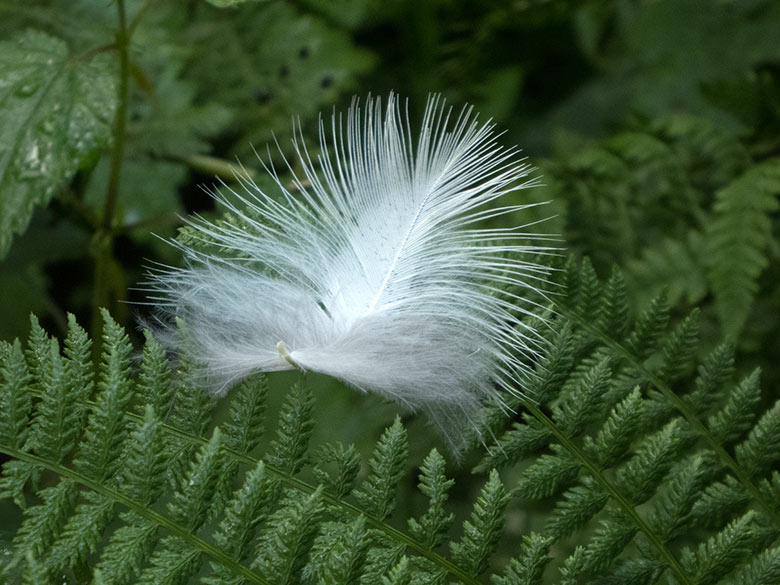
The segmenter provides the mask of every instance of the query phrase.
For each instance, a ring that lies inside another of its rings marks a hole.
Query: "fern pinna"
[[[559,273],[566,288],[548,315],[544,347],[526,400],[516,402],[512,421],[497,407],[482,412],[482,437],[494,437],[474,471],[483,476],[480,494],[459,530],[450,505],[453,482],[445,473],[446,459],[433,449],[416,473],[427,508],[398,528],[397,487],[409,475],[407,432],[398,419],[385,430],[364,467],[354,446],[328,442],[310,453],[315,398],[303,384],[290,389],[271,440],[264,441],[266,384],[261,376],[244,381],[231,395],[228,416],[218,427],[212,424],[213,401],[196,383],[185,360],[173,374],[162,346],[148,335],[138,370],[133,374],[131,345],[124,331],[104,312],[103,355],[97,379],[93,381],[90,340],[72,317],[63,352],[34,319],[26,352],[19,342],[0,344],[0,450],[7,456],[0,479],[0,494],[25,510],[2,575],[7,583],[191,583],[354,584],[491,583],[495,585],[574,583],[777,584],[780,580],[780,472],[780,404],[765,405],[756,370],[735,383],[732,349],[724,344],[699,361],[696,312],[668,328],[669,310],[662,296],[633,322],[620,273],[600,284],[588,262],[571,262]],[[540,509],[534,530],[515,543],[503,532],[508,512],[536,500]],[[515,555],[507,562],[496,562],[498,548]]]

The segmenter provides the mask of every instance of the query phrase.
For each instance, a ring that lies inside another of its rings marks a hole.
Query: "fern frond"
[[[643,402],[639,388],[634,388],[634,390],[612,409],[607,419],[594,438],[586,437],[584,443],[584,448],[593,458],[601,468],[608,468],[618,463],[625,454],[639,429],[638,424],[643,412]]]
[[[313,431],[312,413],[314,404],[311,392],[306,386],[297,383],[291,389],[282,407],[279,426],[277,430],[277,437],[271,444],[272,453],[269,458],[270,462],[291,474],[295,474],[302,468],[306,461],[305,457],[309,446],[309,440]]]
[[[454,562],[465,569],[468,575],[476,576],[485,571],[489,557],[493,553],[504,527],[504,513],[509,497],[497,472],[492,471],[475,504],[470,520],[465,521],[463,527],[464,533],[460,541],[451,543],[450,548]]]
[[[609,498],[601,486],[590,477],[586,476],[581,480],[580,484],[574,486],[565,491],[545,524],[545,530],[552,538],[560,539],[583,527],[598,512],[605,506]]]
[[[405,428],[401,424],[400,417],[396,417],[394,423],[384,431],[369,461],[370,471],[369,475],[363,482],[359,490],[354,493],[355,498],[368,513],[382,520],[388,517],[393,511],[395,504],[395,489],[404,473],[404,467],[408,451],[408,442]]]
[[[354,521],[345,523],[335,522],[323,523],[320,534],[315,541],[310,553],[310,560],[304,571],[304,577],[309,581],[324,585],[358,585],[365,563],[370,541],[363,516],[358,516]]]
[[[770,213],[780,208],[778,197],[780,193],[780,159],[771,159],[753,167],[736,180],[717,192],[712,219],[706,232],[709,263],[708,276],[715,295],[716,305],[723,329],[727,336],[733,337],[740,331],[751,309],[754,295],[757,289],[757,279],[768,263],[765,249],[770,231]]]
[[[491,579],[491,585],[535,585],[541,582],[542,575],[546,566],[550,560],[549,553],[550,540],[535,533],[531,533],[523,538],[522,546],[518,555],[512,558],[506,568],[503,576],[493,575]]]
[[[323,509],[321,488],[310,494],[290,493],[280,509],[269,517],[266,530],[261,537],[257,546],[257,556],[252,566],[260,571],[270,581],[276,585],[293,585],[299,582],[300,574],[306,562],[307,555],[313,544],[318,528],[318,521]]]
[[[351,491],[360,470],[361,461],[358,453],[354,445],[345,445],[339,443],[327,443],[318,449],[314,458],[315,462],[313,470],[317,478],[326,489],[337,497],[343,497]],[[335,473],[331,474],[325,469],[327,464],[334,464],[336,468]]]
[[[745,440],[736,447],[737,462],[745,469],[750,477],[754,477],[762,473],[768,472],[773,464],[780,460],[780,399],[769,410],[762,415]]]
[[[137,405],[137,413],[142,414],[146,405],[151,405],[156,413],[163,417],[168,414],[171,404],[175,387],[171,382],[172,374],[164,347],[154,337],[149,330],[144,330],[145,341],[143,351],[141,369],[138,380],[139,398]]]
[[[26,440],[28,432],[29,417],[31,413],[32,405],[29,389],[29,385],[32,379],[27,366],[20,342],[16,340],[12,345],[8,344],[0,361],[0,441],[15,448],[21,447]]]
[[[87,426],[77,455],[74,460],[74,467],[83,474],[100,481],[112,476],[116,473],[120,465],[123,445],[129,433],[125,416],[125,410],[132,396],[132,382],[129,377],[132,347],[126,333],[110,316],[104,309],[102,313],[105,324],[103,339],[104,352],[98,394],[94,405],[91,410]]]
[[[752,544],[756,536],[756,532],[750,528],[754,518],[754,512],[749,512],[728,525],[723,531],[709,539],[698,547],[695,552],[689,549],[683,550],[682,559],[688,569],[695,577],[695,584],[700,585],[708,585],[716,583],[750,554]]]
[[[434,448],[425,459],[420,469],[418,486],[421,492],[430,498],[427,510],[420,520],[412,519],[408,521],[410,534],[415,538],[433,549],[443,542],[449,529],[454,521],[454,514],[445,512],[445,504],[447,500],[447,493],[454,484],[454,480],[445,478],[445,460]]]
[[[735,388],[729,395],[725,405],[716,413],[709,418],[708,427],[716,439],[724,445],[730,444],[741,438],[753,425],[756,414],[756,410],[761,398],[761,393],[759,384],[761,369],[756,369]]]

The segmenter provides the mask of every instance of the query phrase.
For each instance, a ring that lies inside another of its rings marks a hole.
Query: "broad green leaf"
[[[115,78],[110,54],[89,59],[83,56],[71,56],[64,42],[40,32],[28,30],[13,40],[0,43],[0,257],[4,257],[10,246],[13,235],[26,229],[35,206],[49,201],[58,185],[70,179],[82,163],[107,143],[116,104]]]

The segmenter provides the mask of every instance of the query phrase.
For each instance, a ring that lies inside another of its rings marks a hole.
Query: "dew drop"
[[[37,91],[39,87],[39,83],[35,82],[27,82],[19,85],[15,88],[14,93],[17,97],[28,97],[32,95]]]

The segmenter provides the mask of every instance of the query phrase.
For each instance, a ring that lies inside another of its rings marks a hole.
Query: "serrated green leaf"
[[[116,103],[115,81],[112,60],[108,54],[89,59],[79,56],[71,56],[64,42],[40,32],[29,30],[11,40],[0,43],[0,153],[0,258],[8,252],[13,234],[24,232],[35,206],[50,201],[58,185],[70,179],[87,157],[94,154],[107,144]]]

